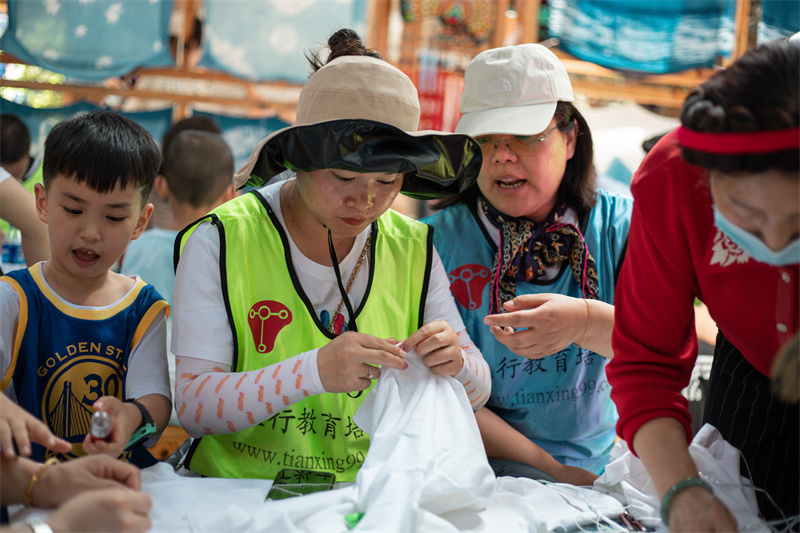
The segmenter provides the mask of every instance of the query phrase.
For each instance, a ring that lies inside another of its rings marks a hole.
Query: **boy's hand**
[[[92,406],[95,410],[108,412],[111,417],[111,431],[108,437],[102,440],[96,439],[88,433],[83,442],[83,449],[88,454],[105,454],[117,458],[124,452],[133,433],[142,424],[142,415],[138,408],[130,403],[125,403],[115,397],[105,396],[97,400]]]
[[[435,321],[422,326],[399,346],[406,352],[416,349],[417,353],[422,359],[423,364],[430,369],[433,374],[443,376],[456,376],[463,366],[463,356],[457,335],[448,323],[444,321]]]
[[[373,380],[380,376],[381,371],[378,365],[403,370],[408,366],[404,360],[406,353],[397,346],[394,339],[382,339],[374,336],[356,332],[345,332],[318,350],[317,361],[321,383],[327,392],[353,392],[367,389]]]
[[[70,452],[72,448],[70,443],[55,436],[44,422],[36,418],[11,400],[4,394],[0,393],[0,445],[3,455],[9,458],[15,457],[14,442],[16,443],[19,454],[25,457],[29,457],[31,453],[31,442],[35,442],[55,452],[66,453]]]

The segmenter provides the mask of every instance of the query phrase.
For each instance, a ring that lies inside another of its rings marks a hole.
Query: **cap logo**
[[[484,87],[484,92],[488,95],[492,95],[510,92],[513,90],[510,80],[503,78],[490,80]]]

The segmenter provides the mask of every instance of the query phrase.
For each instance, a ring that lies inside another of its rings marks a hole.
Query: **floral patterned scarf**
[[[492,279],[490,313],[504,312],[503,303],[514,298],[516,294],[516,281],[534,281],[545,276],[545,267],[558,265],[564,261],[568,261],[574,278],[581,288],[585,299],[598,299],[599,291],[598,275],[595,261],[588,249],[580,229],[574,225],[562,221],[567,208],[566,203],[556,207],[544,222],[538,223],[522,217],[513,218],[499,212],[485,198],[480,196],[480,207],[489,220],[500,230],[500,242],[497,255],[492,268]]]

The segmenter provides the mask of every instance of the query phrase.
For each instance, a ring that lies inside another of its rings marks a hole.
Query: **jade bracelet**
[[[661,518],[665,526],[669,526],[669,508],[675,496],[683,490],[693,487],[701,487],[707,490],[713,494],[713,488],[707,482],[697,478],[688,478],[677,482],[671,487],[668,490],[663,497],[660,510]]]

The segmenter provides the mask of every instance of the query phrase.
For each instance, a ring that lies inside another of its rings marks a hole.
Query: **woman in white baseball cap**
[[[265,138],[235,178],[237,185],[251,184],[259,188],[230,201],[185,230],[177,239],[177,266],[172,349],[177,358],[176,409],[180,422],[195,439],[183,463],[189,470],[206,476],[274,478],[283,467],[297,465],[293,457],[335,474],[338,481],[353,481],[369,448],[369,438],[351,420],[383,366],[403,370],[407,353],[414,349],[434,375],[453,376],[468,387],[467,394],[475,410],[484,404],[491,386],[485,362],[468,337],[448,289],[447,279],[431,241],[429,227],[388,209],[399,192],[426,199],[465,190],[476,179],[481,163],[480,147],[467,135],[417,131],[420,111],[416,89],[408,77],[365,46],[352,30],[339,30],[329,40],[330,55],[324,62],[315,54],[310,59],[314,71],[300,94],[296,123]],[[286,173],[273,184],[263,185],[279,173]]]
[[[473,136],[483,148],[483,163],[477,184],[458,196],[440,201],[437,207],[443,210],[424,220],[435,228],[434,243],[442,258],[468,332],[482,352],[492,371],[492,393],[487,406],[476,414],[487,451],[496,473],[588,484],[604,469],[614,442],[617,414],[610,397],[604,369],[611,352],[615,279],[624,255],[632,206],[630,200],[594,189],[593,142],[587,123],[572,102],[574,98],[568,74],[558,58],[545,47],[534,43],[487,50],[475,57],[466,69],[460,121],[455,131]]]

